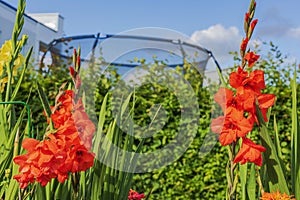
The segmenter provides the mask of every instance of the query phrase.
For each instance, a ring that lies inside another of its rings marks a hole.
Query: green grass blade
[[[247,175],[247,163],[243,165],[239,164],[239,172],[240,176],[241,190],[241,200],[246,200],[246,191]]]
[[[274,142],[276,149],[276,151],[278,155],[281,167],[283,169],[283,173],[286,174],[286,169],[284,165],[284,163],[282,157],[282,152],[279,136],[279,134],[278,129],[279,131],[277,124],[276,116],[274,114],[274,131],[275,135]]]
[[[274,141],[276,149],[278,153],[278,155],[281,159],[282,158],[282,154],[281,151],[282,153],[279,137],[277,122],[275,114],[274,116],[274,130],[275,136]]]
[[[292,97],[292,123],[291,152],[291,168],[292,186],[292,190],[297,200],[298,199],[300,198],[300,157],[299,159],[300,153],[300,147],[299,149],[300,141],[300,124],[298,119],[297,108],[297,81],[296,83],[297,75],[296,68],[294,68],[294,76],[292,80],[291,79]]]
[[[5,200],[8,200],[17,199],[18,195],[19,184],[18,183],[16,180],[12,179],[10,182],[8,189],[6,191],[5,196]]]
[[[48,200],[46,197],[46,188],[41,186],[39,183],[36,183],[35,185],[36,189],[34,191],[33,195],[33,199],[37,200],[42,199],[40,200],[44,199],[42,200]]]
[[[256,200],[256,176],[255,165],[252,163],[251,162],[250,174],[249,178],[247,182],[247,191],[248,199],[251,200]]]
[[[37,81],[37,87],[39,96],[44,109],[48,118],[50,118],[52,111],[51,113],[50,105],[49,103],[46,95],[39,83]]]
[[[94,140],[93,147],[93,151],[95,154],[95,158],[93,169],[92,167],[91,177],[90,181],[93,183],[91,187],[91,199],[99,199],[100,196],[103,190],[98,188],[102,188],[103,184],[104,172],[104,166],[99,160],[99,152],[102,147],[99,145],[101,145],[103,130],[104,124],[106,117],[106,110],[108,94],[106,94],[102,103],[99,115],[97,128],[97,132]]]

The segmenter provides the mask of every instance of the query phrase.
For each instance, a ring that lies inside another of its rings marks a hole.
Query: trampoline
[[[47,45],[46,49],[41,56],[40,61],[39,70],[44,70],[45,66],[50,65],[63,64],[71,64],[73,49],[80,47],[81,51],[81,61],[83,66],[91,63],[92,61],[95,65],[104,66],[114,66],[118,69],[118,73],[125,73],[137,66],[141,65],[141,60],[145,61],[149,64],[159,60],[169,67],[173,68],[178,66],[182,67],[186,61],[192,64],[196,67],[199,72],[204,73],[208,60],[212,58],[219,70],[222,70],[219,65],[212,52],[209,50],[196,44],[189,42],[181,38],[175,39],[171,39],[159,37],[129,34],[131,32],[123,34],[103,34],[99,33],[95,34],[71,36],[55,39]]]

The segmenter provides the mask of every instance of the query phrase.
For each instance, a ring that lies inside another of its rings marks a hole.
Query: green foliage
[[[183,68],[178,67],[172,71],[165,70],[163,62],[155,61],[152,66],[143,66],[147,73],[140,82],[147,82],[138,87],[134,87],[135,95],[137,100],[134,111],[134,123],[140,127],[144,127],[150,124],[151,118],[155,112],[155,105],[161,104],[167,117],[167,121],[159,121],[149,129],[158,130],[151,138],[146,138],[142,152],[152,152],[162,148],[173,140],[176,135],[180,126],[181,111],[182,106],[178,100],[176,93],[166,86],[161,79],[167,77],[169,82],[173,84],[180,91],[186,90],[178,77],[183,76],[185,80],[189,83],[196,97],[199,108],[197,115],[200,116],[197,125],[198,129],[194,140],[185,153],[175,162],[159,170],[153,172],[141,174],[136,174],[134,177],[133,189],[150,194],[150,199],[210,199],[221,198],[226,194],[224,189],[226,184],[225,169],[226,164],[224,156],[227,156],[224,150],[218,145],[205,157],[201,158],[199,152],[200,148],[203,144],[204,138],[210,130],[209,126],[211,117],[212,102],[211,95],[214,91],[210,88],[202,87],[203,75],[199,73],[193,64],[185,63]],[[115,79],[108,80],[104,77],[103,82],[100,78],[96,95],[97,99],[96,108],[107,92],[116,85]],[[163,157],[159,157],[154,160],[159,161]],[[217,140],[214,136],[213,141]],[[177,83],[171,82],[175,80]]]

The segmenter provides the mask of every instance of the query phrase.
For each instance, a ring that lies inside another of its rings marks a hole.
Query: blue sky
[[[160,1],[156,0],[113,0],[109,1],[97,0],[88,0],[84,1],[72,0],[27,0],[27,13],[58,12],[65,18],[64,29],[66,35],[91,34],[99,32],[104,33],[112,33],[114,34],[135,28],[152,27],[158,27],[171,29],[182,33],[190,37],[199,44],[213,51],[217,58],[224,64],[228,62],[228,52],[238,50],[238,46],[243,35],[243,20],[245,12],[247,11],[250,0],[232,0],[228,1],[218,0],[164,0]],[[263,41],[273,41],[281,49],[284,54],[288,54],[290,58],[300,60],[300,27],[299,12],[300,2],[297,0],[287,0],[283,1],[275,0],[257,0],[257,7],[255,17],[259,19],[253,38]],[[6,1],[16,7],[17,0]]]

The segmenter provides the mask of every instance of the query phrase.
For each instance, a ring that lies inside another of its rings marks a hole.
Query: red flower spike
[[[254,143],[254,142],[247,138],[243,138],[242,142],[242,146],[239,151],[234,160],[234,163],[241,162],[239,163],[244,164],[247,162],[252,162],[259,166],[262,166],[262,155],[261,153],[266,151],[266,149],[262,146]]]

